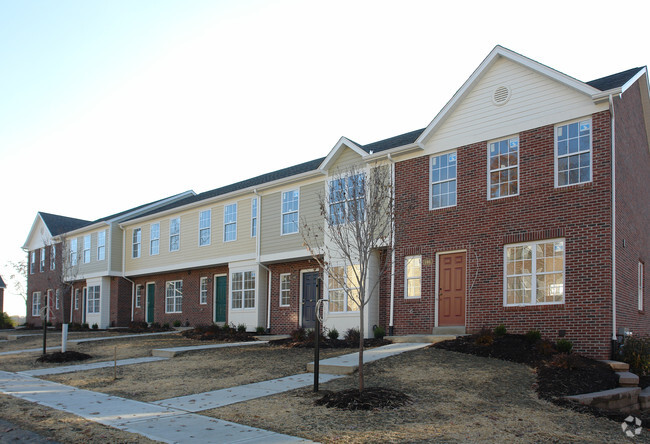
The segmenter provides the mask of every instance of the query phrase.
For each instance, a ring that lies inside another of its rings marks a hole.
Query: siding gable
[[[328,169],[329,169],[330,174],[336,174],[338,171],[343,172],[351,166],[357,164],[361,163],[363,161],[361,156],[350,148],[345,147],[337,156],[335,160]]]

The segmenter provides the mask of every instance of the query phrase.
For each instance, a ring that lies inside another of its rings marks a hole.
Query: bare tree
[[[364,390],[363,358],[366,308],[377,290],[381,276],[390,270],[390,257],[394,244],[395,226],[392,171],[390,164],[377,165],[356,165],[339,171],[328,180],[325,193],[319,197],[320,220],[316,223],[303,219],[301,223],[303,240],[311,255],[319,264],[328,277],[329,288],[338,288],[329,294],[329,308],[339,310],[342,304],[347,304],[350,311],[359,311],[359,392]],[[385,261],[376,260],[380,251],[385,252]]]
[[[22,297],[25,303],[26,312],[27,310],[27,264],[26,260],[21,260],[17,262],[11,261],[10,260],[7,264],[10,271],[9,278],[12,282],[14,287],[14,292]]]

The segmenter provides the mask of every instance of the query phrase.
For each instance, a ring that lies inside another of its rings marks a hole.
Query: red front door
[[[466,271],[466,252],[444,254],[439,257],[438,326],[465,326],[465,320]]]

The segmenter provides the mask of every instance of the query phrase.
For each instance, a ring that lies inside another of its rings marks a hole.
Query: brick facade
[[[49,290],[51,297],[50,309],[51,307],[50,321],[53,325],[65,323],[69,321],[70,306],[69,301],[65,296],[69,291],[69,286],[62,282],[62,273],[61,244],[56,244],[55,270],[51,270],[50,263],[51,246],[46,246],[44,250],[38,249],[34,250],[35,256],[35,261],[32,273],[30,268],[31,252],[28,252],[27,261],[27,270],[28,274],[27,285],[27,313],[26,322],[35,326],[42,326],[40,316],[32,316],[33,296],[35,292],[41,292],[41,307],[43,307]],[[41,252],[44,251],[45,255],[43,272],[40,268]],[[59,290],[59,307],[57,310],[55,300],[56,294],[56,290]]]
[[[520,195],[494,200],[487,200],[487,141],[457,148],[457,206],[429,211],[429,157],[425,156],[396,163],[396,195],[410,206],[409,211],[397,211],[397,233],[394,325],[396,334],[430,333],[435,324],[436,253],[464,250],[467,255],[466,327],[470,332],[504,323],[511,332],[522,333],[536,328],[548,339],[557,339],[559,330],[566,330],[566,338],[573,341],[577,351],[594,356],[606,357],[609,353],[611,314],[611,218],[610,132],[609,111],[592,115],[593,182],[561,188],[554,188],[554,126],[550,125],[519,133]],[[504,307],[504,246],[511,243],[558,238],[565,238],[565,303],[558,305],[515,307]],[[422,294],[421,299],[404,299],[404,259],[410,255],[422,255]],[[381,306],[385,309],[389,296],[384,279]]]

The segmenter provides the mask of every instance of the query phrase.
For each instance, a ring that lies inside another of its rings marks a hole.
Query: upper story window
[[[51,247],[50,264],[50,270],[55,270],[56,266],[56,245],[52,245]]]
[[[160,230],[160,223],[155,223],[150,225],[150,255],[159,255]]]
[[[564,285],[565,244],[564,239],[556,240],[535,242],[515,245],[506,245],[505,250],[505,262],[504,305],[527,305],[563,303],[565,294]]]
[[[45,270],[45,249],[44,247],[40,249],[40,255],[39,268],[40,272],[44,272]]]
[[[84,263],[89,263],[91,258],[90,249],[91,251],[91,235],[86,235],[84,236],[84,240],[83,259]]]
[[[405,284],[406,288],[405,295],[406,298],[421,298],[422,260],[421,256],[410,256],[405,258]]]
[[[105,254],[106,236],[106,231],[101,231],[97,233],[97,260],[101,261],[106,259],[105,258]]]
[[[246,271],[244,272],[233,272],[231,276],[231,304],[232,309],[250,309],[255,308],[256,276],[255,271]]]
[[[180,217],[170,219],[169,232],[169,252],[178,251],[180,248]]]
[[[430,209],[444,208],[456,205],[457,199],[457,156],[456,152],[453,152],[445,154],[431,157],[430,162],[431,172]]]
[[[77,265],[78,257],[78,251],[77,238],[73,238],[70,242],[70,262],[71,266],[75,266]]]
[[[202,304],[207,304],[208,292],[208,278],[206,277],[201,277],[200,280],[200,286],[199,303]]]
[[[299,198],[299,190],[292,190],[282,193],[282,206],[281,210],[282,216],[281,215],[282,234],[290,234],[298,232],[298,220]]]
[[[141,255],[141,228],[137,228],[133,230],[132,243],[132,257],[135,258],[139,258]]]
[[[359,311],[359,306],[357,301],[359,300],[359,277],[360,269],[358,265],[344,267],[346,266],[331,267],[328,277],[329,312],[344,312]]]
[[[224,242],[235,241],[237,238],[237,203],[233,203],[225,206],[224,211]]]
[[[166,284],[166,296],[165,313],[178,313],[182,312],[183,283],[182,279],[175,281],[168,281]]]
[[[556,187],[559,187],[588,182],[592,181],[592,140],[591,119],[587,119],[556,126],[555,131],[556,153]]]
[[[36,263],[35,251],[31,251],[30,254],[30,274],[34,274],[35,272],[35,261]]]
[[[639,261],[638,266],[637,290],[638,304],[638,310],[643,312],[644,308],[644,266],[643,262]]]
[[[280,275],[280,295],[279,306],[290,306],[290,283],[291,273],[285,273]]]
[[[203,246],[210,245],[211,241],[211,210],[200,211],[199,218],[199,246]]]
[[[335,225],[364,219],[365,205],[365,174],[356,174],[343,178],[332,179],[329,184],[329,200],[330,222]]]
[[[488,182],[489,198],[492,199],[509,196],[517,195],[519,191],[518,181],[519,183],[519,141],[518,137],[515,137],[494,142],[488,143],[488,157],[489,171]]]
[[[257,198],[252,198],[251,203],[251,237],[256,237],[257,235],[257,230],[258,206],[258,202]]]

